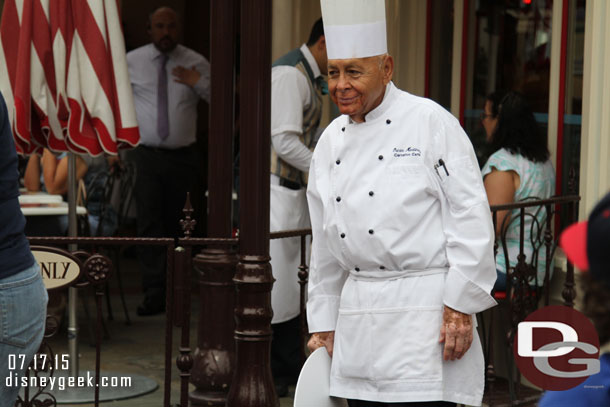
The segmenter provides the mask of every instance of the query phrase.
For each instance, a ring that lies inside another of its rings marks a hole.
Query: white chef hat
[[[328,59],[342,59],[363,58],[387,53],[386,23],[385,14],[385,0],[321,0],[321,6]]]

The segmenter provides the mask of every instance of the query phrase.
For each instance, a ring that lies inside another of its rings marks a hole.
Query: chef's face
[[[158,50],[164,53],[167,53],[173,50],[177,46],[178,32],[178,19],[176,13],[172,9],[165,7],[158,9],[150,16],[149,34],[153,43]]]
[[[492,101],[487,100],[484,107],[484,112],[481,116],[481,122],[486,132],[486,141],[491,142],[494,131],[497,125],[498,118],[493,116],[492,109]]]
[[[334,59],[328,61],[328,76],[329,92],[333,101],[338,107],[341,113],[349,115],[356,123],[364,122],[365,115],[379,105],[383,99],[386,86],[391,81],[393,70],[393,58],[387,55],[364,58],[350,59]]]

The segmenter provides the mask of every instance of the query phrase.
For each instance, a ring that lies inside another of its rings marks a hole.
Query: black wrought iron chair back
[[[114,164],[107,172],[99,170],[86,184],[86,198],[83,202],[92,216],[97,216],[97,224],[94,231],[89,229],[89,221],[85,222],[84,236],[103,236],[110,237],[119,235],[127,218],[133,195],[133,188],[135,169],[130,163]],[[115,266],[118,288],[127,325],[131,323],[125,299],[120,269],[120,247],[108,247],[104,249]],[[114,320],[108,289],[106,285],[106,300],[108,319]],[[118,202],[113,206],[113,199],[117,193]]]
[[[94,176],[87,180],[85,185],[86,195],[83,203],[87,207],[88,213],[96,218],[97,222],[95,226],[95,230],[90,230],[88,235],[101,236],[113,236],[116,232],[120,219],[120,215],[123,208],[123,199],[119,200],[118,208],[113,207],[112,200],[117,184],[122,198],[125,186],[132,178],[133,171],[131,165],[114,165],[106,171],[97,171]],[[129,195],[128,200],[132,198]]]
[[[557,239],[553,239],[552,228],[552,222],[554,215],[554,205],[537,205],[514,210],[510,217],[505,217],[501,229],[500,240],[504,261],[504,268],[507,272],[505,298],[510,298],[523,305],[518,316],[521,321],[525,316],[535,310],[540,299],[545,298],[545,305],[548,305],[548,286],[552,273],[552,261],[557,245]],[[519,250],[515,257],[515,251],[509,249],[509,241],[515,237],[508,234],[515,229],[519,230],[518,242]],[[528,197],[518,202],[523,203],[529,202],[536,204],[543,199],[536,197]],[[497,299],[504,299],[502,295],[495,294]],[[540,279],[541,269],[543,269],[541,282]]]
[[[121,235],[129,217],[129,213],[133,200],[133,189],[135,181],[135,166],[129,162],[124,162],[118,169],[117,175],[119,183],[114,192],[118,194],[118,202],[115,207],[117,214],[117,234]]]

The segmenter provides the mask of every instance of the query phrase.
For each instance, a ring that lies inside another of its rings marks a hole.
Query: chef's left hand
[[[180,83],[185,84],[192,87],[197,83],[201,76],[201,74],[196,70],[194,66],[189,69],[182,66],[177,66],[172,70],[172,74],[174,77],[174,81]]]
[[[444,305],[443,319],[439,342],[444,344],[444,351],[443,358],[445,361],[459,359],[464,355],[471,345],[473,338],[472,315],[462,313]]]
[[[328,331],[324,332],[317,332],[312,334],[307,344],[308,349],[312,352],[321,347],[325,347],[330,357],[334,356],[333,355],[334,341],[334,331]]]

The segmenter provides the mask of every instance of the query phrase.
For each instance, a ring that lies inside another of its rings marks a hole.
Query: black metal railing
[[[112,274],[113,264],[109,258],[101,254],[82,250],[71,252],[56,247],[66,247],[72,243],[82,248],[91,248],[96,251],[99,247],[152,246],[165,247],[167,252],[165,350],[165,370],[163,398],[163,407],[169,407],[171,402],[172,360],[173,345],[172,340],[172,330],[174,326],[181,328],[181,336],[176,365],[180,372],[180,406],[188,407],[188,389],[193,359],[190,344],[191,277],[193,248],[206,247],[235,247],[238,243],[238,238],[197,238],[191,237],[195,222],[191,217],[193,211],[188,200],[184,211],[186,217],[180,222],[185,237],[177,238],[99,237],[29,237],[30,244],[45,247],[52,247],[57,251],[80,258],[82,262],[81,278],[71,286],[79,288],[91,285],[95,286],[97,316],[95,326],[96,370],[94,404],[99,407],[99,377],[101,358],[102,320],[102,298],[105,293],[105,285]],[[24,397],[17,400],[15,407],[29,407],[41,405],[49,407],[58,405],[53,395],[41,388],[32,395],[26,390]],[[52,331],[45,335],[39,351],[45,353],[52,352],[46,340],[56,332]]]
[[[270,233],[270,239],[277,239],[299,237],[300,239],[300,264],[298,268],[298,281],[300,288],[300,312],[299,316],[300,332],[300,342],[301,346],[299,347],[301,359],[301,363],[305,363],[306,355],[305,350],[308,336],[308,332],[306,312],[307,285],[308,283],[309,271],[307,255],[307,237],[312,235],[311,229],[302,229],[298,230],[289,230]]]

